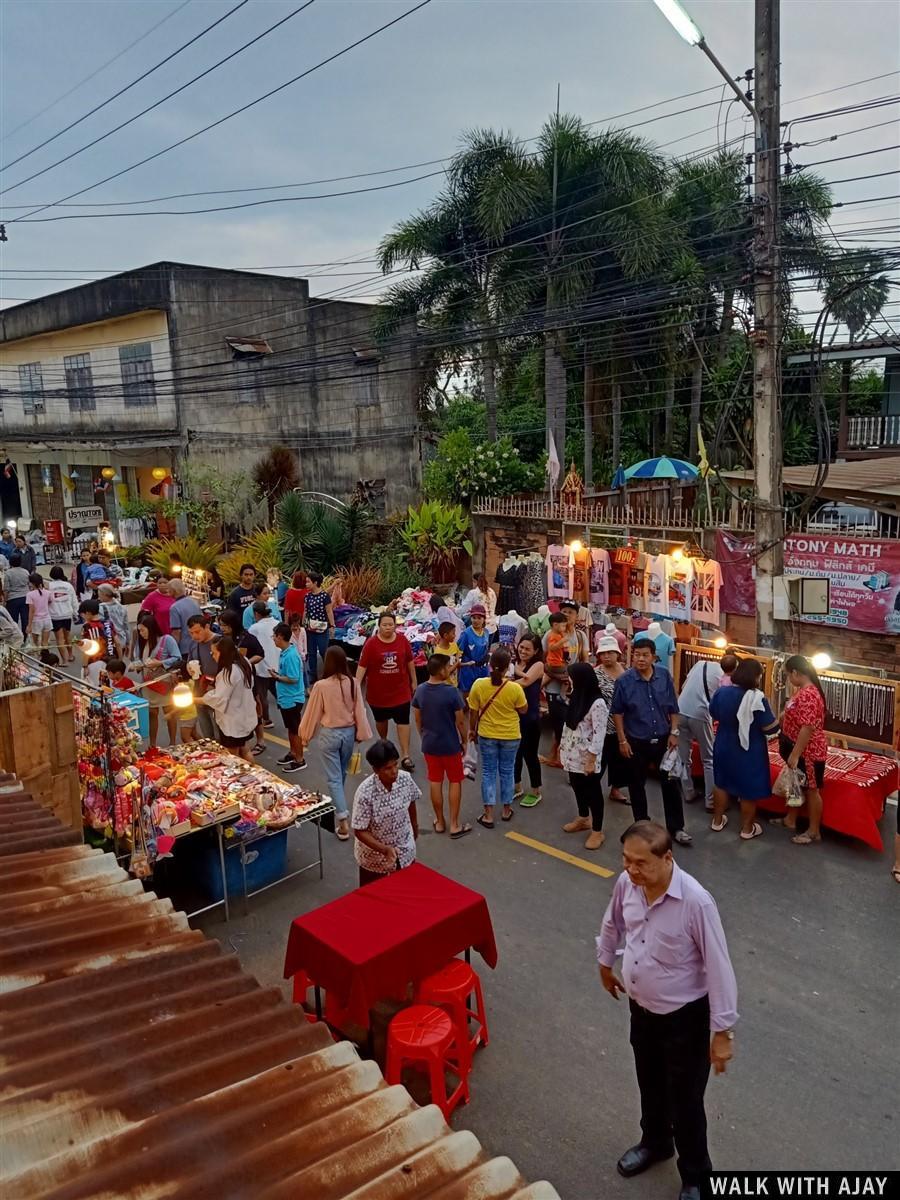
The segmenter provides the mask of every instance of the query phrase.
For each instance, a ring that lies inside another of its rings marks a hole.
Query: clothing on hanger
[[[669,577],[671,562],[670,558],[667,554],[647,555],[647,564],[645,576],[645,592],[642,606],[643,610],[654,615],[669,616]]]
[[[694,581],[694,566],[692,558],[684,557],[679,560],[674,559],[670,560],[668,593],[669,597],[669,604],[668,615],[674,619],[686,621],[690,619]]]
[[[590,553],[590,564],[588,594],[589,602],[592,606],[606,606],[609,600],[608,581],[610,560],[608,551],[601,548],[591,548]]]
[[[569,547],[564,545],[550,545],[547,550],[546,557],[547,579],[547,598],[566,598],[572,596],[573,578],[573,559]]]
[[[722,586],[722,572],[719,563],[711,558],[706,560],[695,560],[695,577],[691,604],[690,617],[694,621],[719,627],[720,622],[720,590]]]

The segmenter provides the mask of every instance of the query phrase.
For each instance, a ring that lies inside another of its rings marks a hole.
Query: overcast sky
[[[718,77],[700,52],[682,43],[649,0],[433,0],[425,8],[297,84],[184,146],[80,197],[85,202],[121,202],[187,192],[295,184],[423,162],[451,154],[462,128],[490,125],[531,137],[553,106],[559,81],[563,108],[593,122],[716,84]],[[88,142],[189,79],[297,7],[301,0],[250,0],[239,11],[136,87],[46,147],[4,172],[3,303],[59,290],[70,279],[137,267],[161,259],[244,268],[269,268],[310,277],[313,294],[376,295],[371,262],[332,268],[305,264],[367,258],[390,225],[426,203],[441,184],[438,177],[378,192],[190,216],[142,216],[15,225],[16,205],[54,202],[162,148],[304,70],[410,8],[416,0],[320,0],[225,66],[94,148],[19,188],[11,186]],[[2,7],[2,162],[8,163],[98,104],[233,7],[237,0],[191,0],[176,13],[183,0],[4,0]],[[900,4],[895,0],[782,0],[783,118],[900,92]],[[795,127],[795,140],[843,135],[838,141],[796,152],[800,163],[897,145],[899,105]],[[753,62],[753,0],[695,0],[687,6],[722,61],[737,74]],[[724,128],[724,115],[714,106],[653,120],[639,131],[678,154],[713,146]],[[898,200],[836,210],[835,232],[871,222],[893,228],[872,240],[897,245]],[[818,167],[831,180],[894,170],[900,162],[896,149]],[[844,200],[897,195],[896,174],[835,186],[835,197]],[[439,169],[428,168],[285,191],[289,195],[377,185]],[[720,99],[721,89],[619,120],[623,126]],[[203,196],[148,206],[174,208],[234,203],[279,193]],[[170,13],[175,15],[47,112],[34,116]],[[893,76],[810,100],[805,96],[888,72]],[[738,111],[731,109],[728,137],[742,128]],[[59,207],[40,216],[103,210]]]

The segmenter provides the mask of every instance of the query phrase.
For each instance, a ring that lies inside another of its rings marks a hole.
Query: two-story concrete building
[[[275,443],[295,448],[303,487],[346,497],[361,480],[378,480],[387,511],[405,506],[415,496],[422,471],[417,416],[419,377],[415,332],[412,328],[387,349],[375,349],[371,331],[373,305],[311,298],[306,280],[161,261],[0,311],[0,464],[0,500],[5,518],[64,519],[66,508],[98,504],[111,518],[125,495],[149,498],[154,468],[164,468],[176,477],[188,461],[202,461],[229,469],[250,468]],[[117,478],[105,491],[96,489],[103,467],[114,467]]]

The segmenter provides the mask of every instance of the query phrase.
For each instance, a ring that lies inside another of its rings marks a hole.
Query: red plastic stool
[[[432,1101],[441,1109],[446,1121],[458,1103],[469,1101],[468,1070],[465,1045],[461,1046],[457,1041],[452,1020],[446,1012],[440,1008],[417,1004],[402,1010],[392,1018],[388,1028],[386,1067],[386,1081],[390,1084],[400,1084],[404,1063],[424,1063],[428,1070]],[[459,1076],[459,1082],[448,1098],[446,1091],[445,1070],[448,1066]]]
[[[301,970],[293,976],[293,988],[292,997],[293,1003],[301,1005],[304,1009],[306,1020],[311,1023],[317,1023],[319,1019],[315,1010],[307,1008],[308,994],[309,989],[315,986],[313,981],[305,971]],[[345,1027],[348,1019],[345,1011],[332,996],[326,991],[323,1009],[323,1018],[329,1024],[341,1029]]]
[[[435,1005],[446,1010],[453,1019],[458,1040],[467,1050],[468,1065],[479,1045],[486,1046],[489,1040],[482,990],[479,977],[470,965],[461,960],[453,959],[438,971],[421,981],[416,990],[416,1001]],[[477,1005],[474,1010],[469,1007],[469,997],[474,991]],[[470,1036],[469,1027],[470,1019],[477,1022],[476,1032]]]

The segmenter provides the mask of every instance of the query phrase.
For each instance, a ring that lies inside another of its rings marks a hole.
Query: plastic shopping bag
[[[359,773],[361,769],[362,757],[361,751],[355,750],[352,754],[348,764],[347,771],[347,775],[355,775]]]
[[[805,777],[802,772],[785,765],[779,774],[773,786],[773,794],[784,798],[788,807],[801,807],[804,802],[802,788],[805,783]]]
[[[688,775],[685,765],[677,748],[668,748],[660,763],[660,769],[667,772],[669,778],[674,780],[687,779]]]
[[[464,773],[470,778],[474,778],[477,771],[478,763],[478,750],[476,742],[469,741],[465,750],[463,760],[463,765]]]

